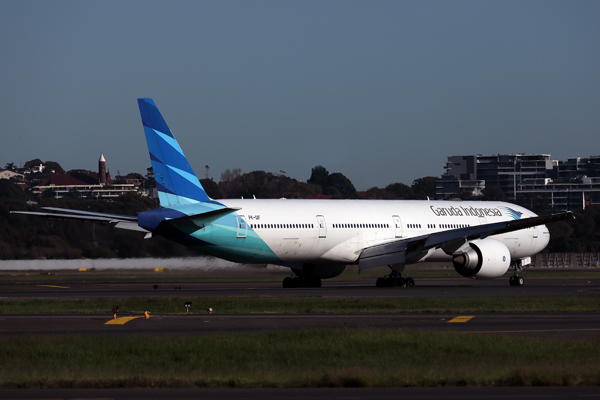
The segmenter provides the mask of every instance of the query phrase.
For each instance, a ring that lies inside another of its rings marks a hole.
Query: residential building
[[[510,202],[514,202],[537,198],[547,203],[554,211],[576,211],[592,204],[600,204],[600,155],[587,158],[571,158],[566,161],[552,161],[549,154],[513,154],[511,155],[493,155],[449,156],[445,173],[436,182],[436,199],[444,199],[460,194],[480,195],[484,187],[495,186],[502,190]]]

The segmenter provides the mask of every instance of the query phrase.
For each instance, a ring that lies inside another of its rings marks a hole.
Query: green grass
[[[41,299],[19,300],[0,300],[0,313],[109,313],[114,305],[118,305],[120,313],[136,313],[147,311],[154,313],[180,313],[185,312],[183,305],[185,301],[192,301],[191,312],[203,312],[209,307],[213,308],[215,313],[393,313],[447,313],[466,312],[475,313],[498,312],[505,313],[550,312],[600,312],[600,296],[576,296],[510,297],[442,298],[378,298],[360,299],[344,298],[336,299],[307,296],[272,297],[267,296],[245,297],[229,296],[224,297],[166,298],[161,297],[112,299]]]
[[[219,334],[199,337],[147,336],[85,336],[0,338],[0,388],[57,388],[175,387],[343,387],[449,386],[560,385],[600,385],[600,342],[597,338],[560,340],[555,338],[510,337],[396,330],[372,330],[329,329],[295,332],[277,332],[253,334]]]

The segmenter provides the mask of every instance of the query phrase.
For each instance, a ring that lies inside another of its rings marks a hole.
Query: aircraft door
[[[399,216],[395,215],[393,217],[395,232],[395,237],[397,238],[401,238],[403,233],[401,220]]]
[[[324,216],[320,215],[318,215],[316,216],[319,228],[319,238],[326,238],[327,232],[326,224]]]
[[[237,238],[246,238],[247,234],[247,224],[245,220],[244,216],[236,216],[237,222]]]

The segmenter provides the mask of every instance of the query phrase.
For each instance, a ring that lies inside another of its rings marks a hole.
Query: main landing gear
[[[390,274],[376,280],[376,287],[414,287],[415,283],[414,279],[410,277],[403,278],[400,273],[396,271],[392,271]]]
[[[515,265],[514,268],[514,275],[509,278],[509,282],[510,286],[523,286],[524,282],[524,281],[523,277],[519,276],[517,272],[522,271],[522,267]]]
[[[321,278],[306,278],[295,276],[297,277],[287,277],[283,279],[283,288],[318,288],[322,286]]]

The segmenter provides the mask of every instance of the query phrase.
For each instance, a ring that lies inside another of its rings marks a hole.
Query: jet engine
[[[511,258],[509,250],[505,244],[492,238],[483,239],[471,242],[464,248],[453,254],[453,264],[457,272],[464,277],[479,279],[493,279],[504,275],[510,266]]]

